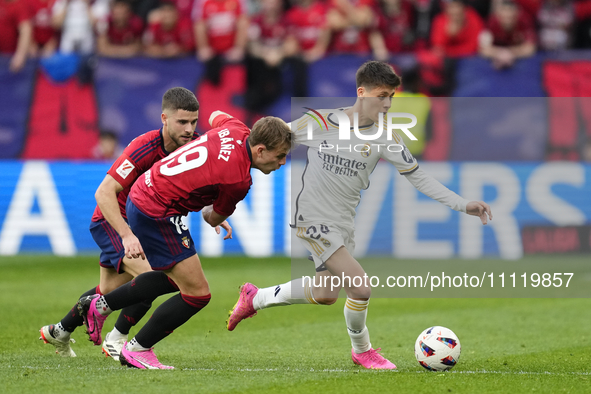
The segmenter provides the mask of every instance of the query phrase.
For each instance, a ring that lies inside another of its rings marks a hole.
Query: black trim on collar
[[[251,164],[251,168],[252,166],[253,161],[251,148],[249,142],[249,137],[247,137],[245,141],[245,147],[247,150],[248,156],[250,160]]]
[[[163,128],[161,127],[159,131],[160,136],[161,140],[161,144],[160,144],[162,151],[165,155],[166,156],[170,154],[172,152],[168,152],[165,148],[163,134]]]

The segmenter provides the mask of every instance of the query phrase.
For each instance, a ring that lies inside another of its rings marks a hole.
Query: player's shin
[[[353,350],[358,354],[365,352],[371,349],[371,345],[369,337],[369,333],[366,325],[367,311],[369,300],[356,300],[347,298],[344,309],[344,313],[347,326],[348,333],[351,339]]]
[[[138,333],[128,346],[128,350],[133,351],[140,351],[150,348],[170,334],[177,328],[183,324],[202,309],[210,302],[211,294],[199,297],[184,295],[179,293],[169,299],[157,308],[152,316],[142,329]],[[138,346],[132,345],[137,343]]]
[[[117,320],[113,331],[115,336],[120,335],[126,337],[132,327],[136,325],[145,315],[148,312],[152,305],[153,299],[145,300],[139,303],[123,308]]]
[[[279,285],[266,288],[259,289],[253,300],[253,307],[256,310],[277,306],[281,306],[295,304],[318,304],[314,298],[310,278],[304,277]]]
[[[130,282],[114,290],[108,294],[102,297],[110,310],[119,310],[132,305],[143,302],[148,299],[154,299],[161,295],[178,291],[178,287],[168,277],[164,272],[156,271],[152,271],[139,275]]]

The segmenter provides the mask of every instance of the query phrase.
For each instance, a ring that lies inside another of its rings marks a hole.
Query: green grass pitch
[[[155,348],[162,363],[176,366],[175,371],[147,371],[127,369],[108,359],[88,341],[82,328],[73,333],[77,358],[61,358],[38,339],[40,326],[58,322],[81,294],[98,282],[97,257],[67,258],[35,256],[0,257],[0,392],[7,393],[270,393],[340,393],[344,392],[411,393],[452,393],[591,392],[591,299],[372,299],[369,310],[368,325],[374,347],[382,347],[384,355],[397,364],[399,371],[363,371],[350,361],[350,342],[344,324],[342,299],[331,307],[297,305],[266,310],[240,324],[233,333],[224,329],[227,312],[236,301],[239,285],[246,280],[266,287],[287,281],[290,276],[290,260],[285,258],[254,259],[248,258],[204,258],[203,263],[212,291],[212,301],[206,308]],[[450,372],[436,373],[425,371],[415,360],[413,348],[417,335],[430,325],[444,325],[454,330],[461,340],[462,352],[458,365]],[[105,330],[110,330],[115,321],[115,315],[107,320]]]

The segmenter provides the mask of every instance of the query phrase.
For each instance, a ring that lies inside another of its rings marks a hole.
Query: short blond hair
[[[267,150],[274,150],[281,147],[291,147],[291,142],[292,134],[290,128],[282,119],[271,116],[260,118],[255,124],[250,132],[249,143],[251,147],[261,144],[265,146]]]

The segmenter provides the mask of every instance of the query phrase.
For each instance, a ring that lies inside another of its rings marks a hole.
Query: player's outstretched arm
[[[487,224],[489,219],[492,220],[493,216],[489,205],[482,201],[470,201],[466,206],[466,212],[467,214],[480,217],[482,224],[485,225]]]
[[[107,174],[98,188],[95,194],[96,201],[103,215],[107,221],[121,237],[125,252],[126,258],[140,258],[145,259],[145,255],[142,247],[139,241],[125,221],[121,214],[117,198],[117,194],[123,190],[123,186],[109,174]]]
[[[492,220],[492,213],[489,205],[482,201],[468,201],[447,188],[438,181],[419,168],[411,174],[406,175],[406,179],[421,192],[431,198],[455,210],[467,213],[467,214],[480,217],[483,225],[487,224],[489,219]]]

